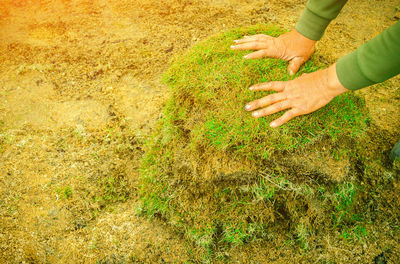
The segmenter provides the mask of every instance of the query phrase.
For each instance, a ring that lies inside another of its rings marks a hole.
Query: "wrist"
[[[297,40],[304,44],[308,46],[312,46],[313,47],[315,46],[317,41],[309,38],[300,33],[297,29],[295,29],[292,31],[296,36]]]
[[[340,81],[337,75],[336,68],[336,63],[332,65],[326,70],[327,82],[328,89],[330,94],[334,96],[334,97],[345,92],[350,91],[344,87]]]
[[[307,36],[308,38],[316,40],[320,40],[322,37],[324,33],[326,28],[329,24],[331,20],[329,19],[324,18],[318,15],[313,12],[307,7],[304,11],[299,20],[296,26],[296,30],[300,32],[303,36]]]

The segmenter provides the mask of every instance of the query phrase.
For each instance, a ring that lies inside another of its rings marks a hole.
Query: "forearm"
[[[296,30],[306,37],[313,40],[319,40],[324,33],[326,28],[332,20],[336,18],[345,4],[346,4],[347,0],[309,0],[307,3],[306,8],[299,20],[299,21],[296,27]]]
[[[336,65],[336,69],[338,77],[343,86],[350,90],[356,90],[378,83],[382,82],[396,75],[400,74],[400,22],[397,22],[378,36],[360,47],[355,51],[347,55],[339,60]]]

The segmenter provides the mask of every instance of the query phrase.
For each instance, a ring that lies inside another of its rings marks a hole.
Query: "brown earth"
[[[168,95],[168,88],[159,83],[160,74],[166,69],[169,59],[205,37],[234,27],[260,23],[272,23],[288,29],[293,28],[304,7],[305,1],[173,0],[160,1],[138,0],[57,0],[0,0],[0,263],[168,263],[204,260],[204,250],[193,246],[160,220],[138,217],[136,213],[138,202],[138,167],[144,141],[160,115],[163,104]],[[373,263],[374,258],[384,251],[390,263],[398,263],[400,258],[399,225],[395,226],[386,217],[400,206],[398,198],[400,184],[395,181],[388,190],[384,190],[379,197],[375,197],[380,219],[368,226],[371,239],[350,244],[329,235],[318,240],[321,249],[302,254],[294,250],[286,239],[276,234],[266,243],[255,243],[216,254],[228,255],[232,263]],[[339,18],[333,22],[318,45],[321,54],[333,61],[354,49],[396,21],[396,1],[355,1],[348,3]],[[387,160],[387,153],[399,137],[400,118],[398,114],[400,101],[399,78],[394,78],[384,87],[379,85],[357,92],[365,97],[371,116],[370,141],[361,143],[361,147],[368,148],[370,160]],[[393,177],[382,172],[385,177]]]

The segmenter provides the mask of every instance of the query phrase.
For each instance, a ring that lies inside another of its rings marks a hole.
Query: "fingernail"
[[[289,74],[292,75],[295,73],[291,70],[289,70]]]
[[[247,36],[244,36],[244,38],[248,38],[250,36],[245,35]]]
[[[232,49],[234,49],[236,47],[233,45],[229,47]]]
[[[240,42],[237,40],[232,41],[235,43],[236,43]]]
[[[260,115],[260,113],[258,112],[253,112],[252,116],[253,114],[253,117],[259,117]]]
[[[277,126],[276,122],[271,122],[270,125],[270,127],[275,128]]]
[[[252,90],[250,91],[254,90],[254,86],[252,86],[248,88],[250,89],[248,90]]]
[[[245,54],[244,59],[247,59],[248,57],[248,55],[246,55]]]
[[[250,106],[249,104],[245,106],[245,108],[248,112],[251,108],[251,104]]]

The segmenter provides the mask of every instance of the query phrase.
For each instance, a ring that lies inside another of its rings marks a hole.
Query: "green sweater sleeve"
[[[351,90],[356,90],[378,83],[382,82],[396,75],[400,74],[400,20],[376,37],[349,54],[339,60],[336,65],[337,76],[344,87]]]
[[[295,29],[304,36],[310,39],[315,40],[320,40],[324,33],[326,28],[333,19],[335,19],[345,4],[346,4],[347,0],[309,0],[306,5],[306,8],[299,20],[299,21]]]

